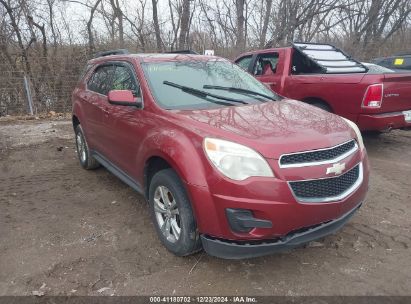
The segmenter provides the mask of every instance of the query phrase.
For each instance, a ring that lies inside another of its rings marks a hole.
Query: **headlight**
[[[236,143],[214,138],[205,138],[203,143],[205,152],[207,156],[214,166],[224,175],[234,180],[244,180],[249,177],[253,176],[270,177],[274,177],[274,175],[266,160],[257,152],[245,146]]]
[[[359,146],[362,151],[364,149],[364,145],[362,136],[360,131],[357,125],[353,122],[352,121],[342,117],[347,123],[354,131],[356,134]]]

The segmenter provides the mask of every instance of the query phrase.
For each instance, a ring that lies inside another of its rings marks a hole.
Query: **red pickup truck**
[[[342,116],[356,122],[361,130],[370,130],[383,131],[398,128],[411,128],[411,74],[389,73],[381,74],[368,72],[368,68],[332,45],[308,43],[295,43],[290,47],[259,50],[243,54],[234,61],[280,95],[306,102]]]

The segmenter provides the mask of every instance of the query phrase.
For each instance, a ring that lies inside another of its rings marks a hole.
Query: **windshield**
[[[248,73],[244,71],[236,65],[228,61],[218,60],[213,59],[208,61],[183,61],[143,63],[143,68],[152,93],[158,104],[164,108],[169,109],[200,109],[239,105],[240,103],[229,102],[229,99],[241,100],[244,103],[258,103],[270,101],[261,94],[276,100],[280,98],[274,93]],[[221,100],[211,96],[204,96],[192,94],[186,90],[182,90],[175,86],[166,85],[169,82],[194,89],[204,91],[213,95],[217,95],[228,99],[222,103]],[[212,88],[212,86],[241,88],[246,90],[253,91],[254,94],[241,91],[231,91]]]

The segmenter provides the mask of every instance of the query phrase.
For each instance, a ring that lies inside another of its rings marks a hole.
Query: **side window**
[[[393,59],[391,58],[386,58],[388,59],[384,59],[378,64],[380,65],[391,68],[393,65]]]
[[[411,67],[411,57],[396,57],[395,59],[394,57],[392,68],[399,69],[410,69]]]
[[[107,95],[111,85],[111,80],[114,73],[114,66],[110,65],[111,66],[102,66],[97,68],[93,74],[88,82],[87,86],[89,90],[105,95]]]
[[[405,64],[404,68],[406,69],[410,69],[411,67],[411,57],[406,57],[405,60]]]
[[[243,57],[236,61],[236,64],[240,66],[243,69],[247,71],[248,71],[248,68],[252,59],[252,56],[250,55],[248,56]]]
[[[279,57],[279,53],[266,53],[268,54],[263,54],[258,56],[255,68],[254,69],[254,75],[272,75],[276,73],[276,69]]]
[[[115,67],[115,71],[111,88],[113,90],[130,90],[133,92],[134,96],[140,96],[140,88],[131,69],[131,67],[128,67],[123,65],[119,65]]]
[[[317,66],[313,60],[311,60],[298,52],[298,51],[294,50],[293,52],[292,59],[292,63],[291,72],[293,75],[306,74],[315,74],[322,73],[321,69],[318,65]]]

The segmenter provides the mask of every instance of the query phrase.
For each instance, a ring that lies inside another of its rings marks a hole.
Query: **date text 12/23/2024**
[[[262,303],[255,298],[257,297],[241,296],[196,296],[192,297],[188,296],[158,296],[149,298],[150,303]]]

